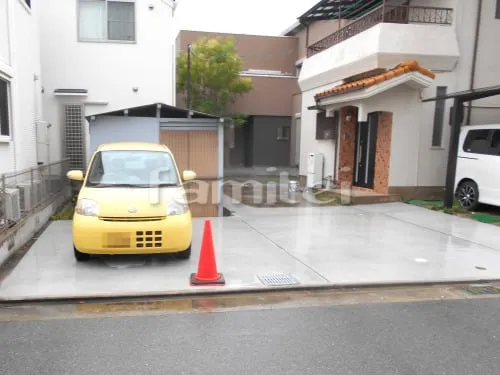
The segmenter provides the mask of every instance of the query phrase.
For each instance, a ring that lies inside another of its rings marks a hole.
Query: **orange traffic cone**
[[[204,225],[203,236],[197,273],[192,273],[190,279],[191,285],[224,285],[225,281],[224,276],[220,273],[218,273],[216,264],[212,232],[211,223],[209,219],[206,219]]]

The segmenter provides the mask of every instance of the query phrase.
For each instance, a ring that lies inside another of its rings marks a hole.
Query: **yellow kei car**
[[[182,180],[173,155],[166,146],[152,143],[112,143],[101,145],[93,154],[87,172],[72,170],[66,174],[69,179],[82,182],[75,209],[72,228],[74,255],[77,261],[86,261],[93,254],[137,254],[176,253],[180,258],[187,259],[191,254],[192,228],[192,219],[182,181],[194,180],[197,175],[192,171],[183,171]]]

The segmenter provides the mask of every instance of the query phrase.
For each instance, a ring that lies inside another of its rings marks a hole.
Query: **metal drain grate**
[[[477,295],[492,294],[500,294],[500,288],[498,287],[493,286],[489,285],[484,285],[486,286],[471,286],[464,288],[465,291],[471,294]]]
[[[298,280],[291,276],[284,273],[278,273],[280,272],[276,273],[270,273],[262,275],[257,276],[261,283],[267,286],[274,286],[293,285],[300,284]]]

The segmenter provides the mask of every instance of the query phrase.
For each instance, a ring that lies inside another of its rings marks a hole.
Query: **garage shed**
[[[153,104],[102,113],[86,117],[89,123],[89,159],[98,146],[104,143],[119,142],[149,142],[165,144],[173,153],[180,170],[192,170],[196,172],[197,180],[184,184],[190,201],[197,201],[190,204],[193,217],[210,217],[223,216],[222,196],[223,192],[223,122],[221,118],[206,114],[179,108],[160,103]]]

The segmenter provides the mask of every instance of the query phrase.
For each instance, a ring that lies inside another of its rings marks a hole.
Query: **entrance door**
[[[357,126],[356,137],[354,176],[353,186],[355,186],[373,189],[374,183],[375,160],[378,118],[378,113],[370,113],[368,116],[368,121],[358,122]]]

